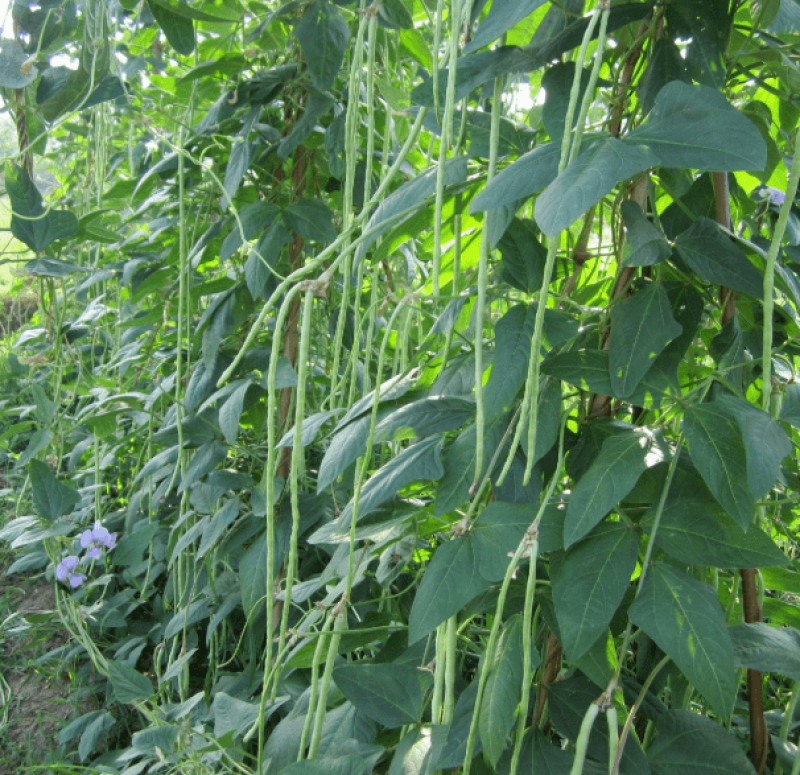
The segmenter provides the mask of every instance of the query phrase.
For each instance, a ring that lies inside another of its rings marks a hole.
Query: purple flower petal
[[[117,538],[117,533],[110,533],[107,538],[105,542],[105,546],[109,549],[113,548],[115,546]]]
[[[92,543],[93,537],[91,530],[86,530],[82,532],[80,539],[80,544],[82,548],[87,548]]]
[[[56,569],[56,577],[58,580],[63,582],[69,578],[71,584],[73,572],[78,566],[80,561],[78,557],[73,555],[70,555],[63,559],[58,565]]]
[[[76,573],[72,573],[69,577],[69,583],[72,588],[76,588],[82,584],[87,578],[84,574]]]
[[[86,552],[86,557],[90,559],[94,559],[98,558],[102,555],[102,551],[100,547],[93,546]]]

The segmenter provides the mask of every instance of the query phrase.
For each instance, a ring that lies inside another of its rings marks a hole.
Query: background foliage
[[[0,414],[15,515],[0,534],[18,553],[9,573],[36,572],[54,581],[58,615],[70,638],[61,656],[80,656],[101,704],[60,731],[61,771],[296,774],[378,773],[798,773],[796,714],[800,647],[797,492],[800,212],[797,208],[800,10],[797,0],[677,0],[667,3],[422,0],[239,2],[16,0],[12,6],[13,37],[0,50],[0,86],[21,147],[5,163],[5,187],[13,209],[10,232],[35,255],[24,265],[41,309],[3,356]],[[58,179],[52,189],[34,175],[34,161]]]

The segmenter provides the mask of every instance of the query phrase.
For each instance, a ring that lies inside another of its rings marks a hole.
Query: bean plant
[[[19,551],[9,573],[35,573],[54,584],[58,618],[100,704],[61,731],[62,772],[299,775],[736,774],[799,773],[797,700],[800,684],[800,482],[800,208],[795,206],[800,167],[800,4],[795,0],[195,0],[13,0],[0,53],[0,91],[17,130],[20,151],[3,162],[13,235],[31,250],[19,268],[40,302],[37,315],[2,351],[0,415],[5,473],[14,493],[0,538]]]

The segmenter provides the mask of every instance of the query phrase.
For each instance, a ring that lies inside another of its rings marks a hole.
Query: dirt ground
[[[63,635],[51,635],[45,639],[36,628],[17,634],[13,631],[23,624],[25,615],[49,613],[54,609],[54,594],[51,582],[29,580],[20,576],[8,576],[0,563],[0,605],[5,621],[0,621],[0,775],[17,775],[21,767],[28,767],[25,772],[49,773],[49,767],[35,768],[47,760],[47,755],[58,747],[56,736],[67,720],[76,715],[75,702],[70,698],[71,690],[69,679],[57,665],[36,666],[35,659],[66,642]]]

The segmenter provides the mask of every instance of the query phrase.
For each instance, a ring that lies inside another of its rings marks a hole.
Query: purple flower
[[[110,549],[114,547],[116,542],[116,534],[109,531],[96,522],[93,530],[86,530],[81,534],[80,543],[81,547],[88,550],[86,556],[91,559],[95,559],[101,556],[103,552],[103,548]]]
[[[776,188],[767,186],[764,190],[764,193],[771,203],[779,206],[783,204],[786,197],[785,193]]]
[[[58,580],[62,582],[68,582],[72,588],[76,588],[82,584],[87,578],[85,574],[77,573],[76,570],[80,561],[78,556],[70,555],[60,562],[57,567],[55,573]]]

